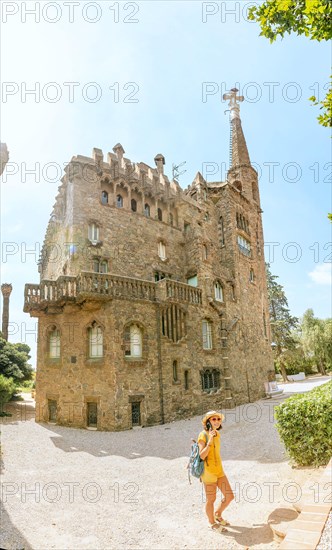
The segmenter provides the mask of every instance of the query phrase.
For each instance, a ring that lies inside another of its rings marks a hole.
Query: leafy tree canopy
[[[1,374],[8,378],[12,378],[16,384],[27,380],[31,380],[33,376],[33,371],[32,367],[28,362],[30,355],[29,356],[30,349],[28,345],[21,343],[12,344],[4,339],[0,332],[0,374]]]
[[[261,28],[260,35],[269,39],[271,43],[275,41],[278,36],[282,37],[286,34],[296,33],[298,35],[304,35],[312,40],[323,41],[329,41],[332,37],[332,5],[331,0],[267,0],[258,6],[254,6],[249,9],[249,19],[258,22]],[[332,89],[330,88],[323,101],[318,101],[314,95],[310,99],[315,105],[319,105],[323,113],[318,116],[318,120],[321,125],[328,127],[332,126]]]

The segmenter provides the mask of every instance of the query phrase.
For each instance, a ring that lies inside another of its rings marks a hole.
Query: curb
[[[293,522],[291,528],[287,533],[285,538],[279,546],[279,550],[308,550],[315,550],[319,542],[327,520],[332,505],[329,501],[330,487],[332,475],[332,458],[318,481],[317,496],[314,501],[308,502],[303,505],[301,512],[297,519]]]

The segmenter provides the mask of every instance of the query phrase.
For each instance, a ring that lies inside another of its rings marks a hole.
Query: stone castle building
[[[133,163],[124,156],[124,148],[118,143],[105,161],[101,149],[93,149],[93,158],[74,156],[66,168],[48,226],[40,261],[40,284],[26,284],[24,311],[39,319],[36,395],[37,421],[50,421],[65,425],[105,430],[122,430],[137,425],[147,426],[201,413],[210,409],[228,408],[257,399],[264,394],[264,384],[273,368],[270,340],[261,212],[257,174],[251,164],[240,120],[237,90],[233,89],[226,97],[230,102],[232,138],[232,164],[225,182],[206,182],[199,172],[187,190],[182,190],[176,180],[170,181],[164,173],[165,158],[159,153],[155,158],[155,169],[144,163]]]

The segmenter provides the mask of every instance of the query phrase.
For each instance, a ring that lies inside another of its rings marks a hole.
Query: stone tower
[[[119,430],[162,423],[220,408],[228,408],[257,399],[264,395],[264,384],[273,365],[271,350],[264,262],[263,237],[257,175],[251,164],[240,120],[237,91],[232,89],[226,98],[230,100],[232,135],[232,163],[226,181],[207,182],[199,172],[186,190],[181,189],[176,180],[169,180],[165,172],[165,157],[160,153],[154,157],[155,167],[126,158],[124,148],[118,142],[106,158],[100,149],[93,149],[92,157],[74,156],[66,168],[47,229],[39,265],[40,284],[26,284],[24,310],[39,319],[36,390],[36,420],[101,430]]]
[[[3,302],[2,323],[2,333],[5,340],[8,340],[8,336],[9,314],[9,301],[10,295],[12,291],[12,285],[10,284],[5,283],[1,285],[1,290],[3,297]]]
[[[1,176],[9,159],[9,155],[7,147],[8,146],[4,143],[0,143],[0,174]]]

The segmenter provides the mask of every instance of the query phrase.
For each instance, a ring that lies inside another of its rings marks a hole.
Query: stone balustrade
[[[169,301],[202,305],[202,290],[192,286],[167,279],[162,280],[157,283],[140,279],[125,277],[109,274],[103,274],[91,272],[81,272],[77,277],[61,276],[55,281],[44,280],[39,284],[25,284],[25,292],[24,311],[27,312],[44,307],[50,304],[59,305],[66,302],[89,298],[99,300],[107,297],[151,301]]]

